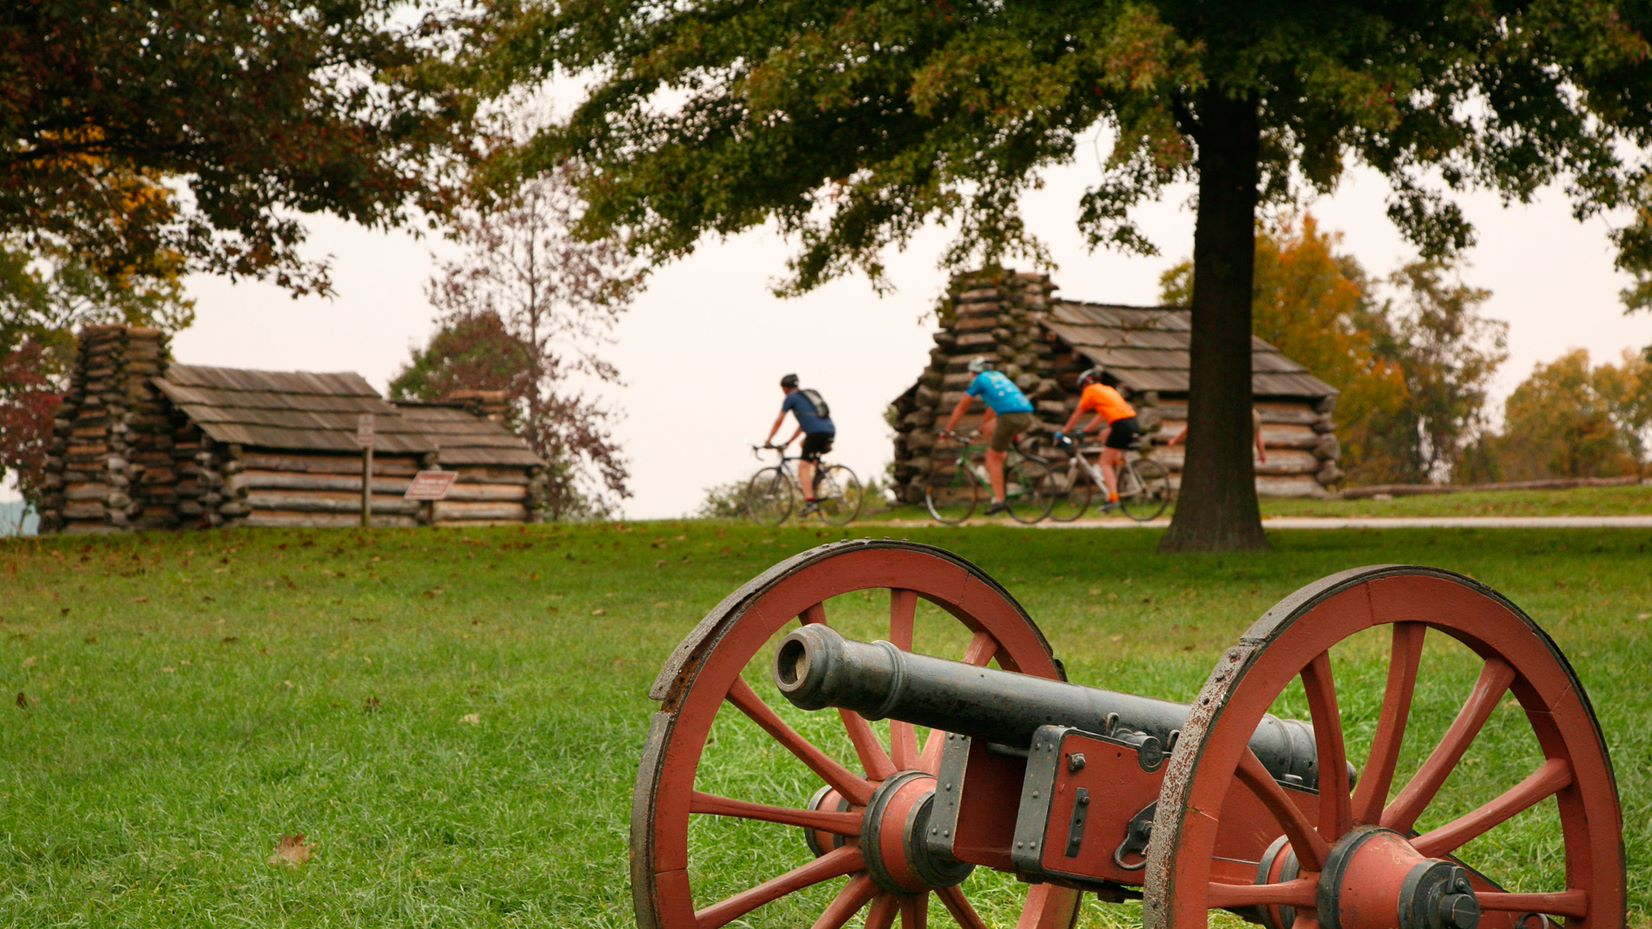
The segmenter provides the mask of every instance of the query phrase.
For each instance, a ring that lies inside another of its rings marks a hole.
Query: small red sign
[[[419,501],[439,501],[445,498],[458,476],[457,472],[447,471],[419,471],[409,485],[404,495],[404,499]]]

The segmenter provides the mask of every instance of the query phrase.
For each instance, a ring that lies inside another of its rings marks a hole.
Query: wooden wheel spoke
[[[926,893],[902,898],[900,902],[900,913],[902,929],[927,929],[928,901],[930,896]]]
[[[911,590],[892,588],[890,592],[890,624],[889,641],[902,651],[912,651],[913,645],[917,594]]]
[[[858,811],[852,812],[821,811],[797,809],[747,802],[696,791],[691,796],[690,813],[772,822],[852,837],[859,836],[864,813]]]
[[[901,650],[910,652],[913,647],[915,616],[918,598],[913,590],[891,589],[890,620],[890,642]],[[895,770],[909,770],[919,767],[920,757],[915,729],[911,724],[897,720],[890,720],[891,744],[891,761]]]
[[[766,904],[796,891],[861,869],[865,863],[857,846],[844,846],[786,873],[696,912],[695,921],[697,929],[717,929]]]
[[[899,898],[894,893],[883,893],[874,899],[866,917],[864,929],[889,929],[899,909]]]
[[[990,633],[983,631],[974,634],[962,658],[963,663],[981,667],[986,666],[997,653],[1000,645]]]
[[[1234,884],[1214,882],[1208,886],[1208,905],[1213,908],[1235,908],[1259,906],[1280,906],[1315,907],[1317,901],[1316,897],[1317,875],[1274,884]]]
[[[1329,845],[1287,793],[1277,782],[1252,750],[1247,747],[1237,771],[1237,776],[1265,805],[1282,829],[1295,853],[1304,871],[1321,871],[1329,852]]]
[[[1381,826],[1402,833],[1409,832],[1422,812],[1427,807],[1477,736],[1515,678],[1515,670],[1499,657],[1487,661],[1470,695],[1438,745],[1381,817]]]
[[[1328,842],[1334,842],[1351,829],[1352,821],[1349,781],[1342,725],[1329,653],[1323,652],[1307,665],[1301,673],[1314,730],[1318,763],[1319,816],[1318,831]]]
[[[1351,808],[1353,821],[1364,825],[1378,822],[1392,785],[1414,694],[1427,627],[1420,623],[1395,623],[1393,628],[1389,674],[1377,728],[1366,764],[1354,793]]]
[[[801,760],[825,782],[854,804],[863,806],[870,801],[872,789],[870,784],[827,755],[784,722],[752,689],[743,679],[737,677],[727,696],[744,714]]]
[[[813,624],[829,625],[823,603],[816,603],[806,608],[798,617],[799,621],[804,625]]]
[[[1520,783],[1474,811],[1413,840],[1412,845],[1426,857],[1443,857],[1570,785],[1574,777],[1570,763],[1561,757],[1548,760]]]
[[[936,894],[957,923],[963,929],[987,929],[986,925],[957,885],[936,890]]]
[[[1477,892],[1476,897],[1482,910],[1493,912],[1532,912],[1554,916],[1561,916],[1581,919],[1588,915],[1588,893],[1582,889],[1555,893],[1521,893]]]
[[[867,873],[862,873],[854,876],[823,911],[811,929],[839,929],[870,900],[879,893],[879,888]]]
[[[938,772],[946,740],[946,733],[938,729],[932,729],[926,737],[917,768],[930,773]]]
[[[869,722],[856,712],[840,708],[838,712],[868,778],[875,782],[885,780],[895,772],[896,767]]]

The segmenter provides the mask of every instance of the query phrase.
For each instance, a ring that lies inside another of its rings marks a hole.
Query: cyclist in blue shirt
[[[817,391],[799,388],[799,377],[795,374],[786,374],[779,383],[786,398],[764,444],[770,447],[788,412],[792,414],[798,423],[798,428],[780,448],[787,447],[801,435],[804,439],[801,449],[798,474],[805,502],[799,515],[808,515],[818,510],[819,505],[815,495],[815,475],[821,457],[832,448],[835,437],[835,426],[830,417],[830,409]]]
[[[1038,423],[1032,404],[1023,392],[1004,374],[991,370],[990,362],[985,357],[977,357],[969,363],[968,370],[975,375],[940,434],[945,438],[957,439],[953,430],[977,397],[981,397],[988,408],[980,429],[984,433],[991,432],[985,457],[994,499],[985,512],[987,516],[1007,511],[1004,468],[1009,448],[1015,435],[1035,428]]]

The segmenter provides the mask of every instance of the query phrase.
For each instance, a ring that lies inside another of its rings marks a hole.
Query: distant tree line
[[[1382,279],[1371,276],[1353,256],[1341,250],[1341,234],[1323,230],[1312,214],[1283,213],[1262,225],[1257,240],[1253,295],[1254,332],[1339,390],[1337,421],[1347,479],[1354,484],[1451,482],[1468,483],[1633,474],[1647,469],[1652,451],[1652,366],[1645,352],[1625,350],[1619,363],[1591,367],[1587,353],[1578,349],[1537,368],[1505,401],[1501,426],[1495,429],[1487,398],[1492,379],[1507,357],[1507,324],[1485,318],[1479,311],[1491,292],[1464,283],[1455,264],[1440,259],[1415,261]],[[1161,297],[1168,303],[1186,303],[1191,266],[1183,261],[1164,274]]]

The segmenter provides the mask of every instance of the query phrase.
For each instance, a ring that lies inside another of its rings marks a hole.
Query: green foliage
[[[1410,263],[1389,277],[1393,295],[1370,321],[1382,338],[1382,352],[1403,370],[1407,388],[1406,402],[1385,427],[1394,463],[1388,475],[1373,473],[1368,477],[1375,482],[1438,482],[1451,477],[1466,448],[1485,428],[1485,404],[1491,378],[1507,357],[1506,341],[1507,323],[1480,318],[1477,307],[1491,296],[1489,291],[1464,285],[1450,266],[1438,259]]]
[[[741,479],[714,485],[703,490],[703,497],[690,516],[696,519],[744,519],[748,517],[746,501],[747,480]]]
[[[483,313],[456,317],[438,330],[424,348],[414,349],[405,367],[390,381],[388,388],[391,399],[397,401],[439,401],[458,390],[504,391],[511,395],[520,395],[531,376],[530,349],[511,337],[498,315]]]
[[[1352,161],[1376,167],[1395,185],[1388,215],[1427,256],[1450,254],[1473,238],[1450,193],[1480,186],[1523,200],[1545,185],[1567,178],[1581,217],[1652,202],[1652,191],[1640,183],[1652,106],[1647,10],[1626,3],[1552,0],[1487,7],[1186,4],[1054,0],[1033,3],[679,4],[663,7],[594,0],[573,4],[521,4],[500,17],[488,66],[495,86],[533,84],[560,69],[592,78],[572,118],[543,132],[504,167],[507,172],[540,172],[570,157],[587,164],[588,229],[632,233],[639,248],[660,259],[685,254],[706,234],[725,235],[772,220],[800,242],[788,287],[801,290],[857,267],[877,278],[884,246],[903,243],[928,219],[951,222],[959,234],[949,260],[957,266],[1041,248],[1018,214],[1017,198],[1045,167],[1072,159],[1075,141],[1103,125],[1117,130],[1102,176],[1081,203],[1083,224],[1093,243],[1151,252],[1129,211],[1197,170],[1202,99],[1248,100],[1257,109],[1263,201],[1289,202],[1300,188],[1330,191]],[[1652,214],[1616,233],[1625,269],[1652,267]]]
[[[268,0],[264,2],[59,0],[0,4],[0,73],[7,75],[7,92],[0,96],[0,228],[38,256],[45,245],[60,247],[103,276],[152,275],[155,255],[180,255],[193,270],[271,278],[296,292],[328,290],[326,267],[299,256],[304,230],[299,214],[326,212],[375,227],[403,222],[412,206],[443,210],[446,184],[468,145],[472,102],[456,81],[451,63],[471,10],[422,0]]]
[[[1587,351],[1579,348],[1547,364],[1539,364],[1506,400],[1502,433],[1487,436],[1475,451],[1473,478],[1516,481],[1549,478],[1606,477],[1640,473],[1645,467],[1649,433],[1648,398],[1652,398],[1652,369],[1643,358],[1625,351],[1622,367],[1608,364],[1593,369]]]

